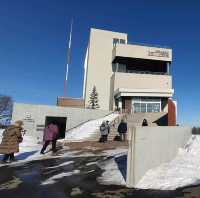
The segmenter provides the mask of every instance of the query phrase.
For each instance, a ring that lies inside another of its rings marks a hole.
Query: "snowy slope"
[[[108,121],[112,121],[117,117],[120,115],[117,113],[113,113],[109,115],[99,119],[95,120],[89,121],[78,127],[71,130],[66,133],[66,137],[65,139],[69,141],[82,141],[90,137],[94,134],[95,134],[96,130],[98,130],[102,122],[108,120]]]
[[[160,166],[156,168],[149,170],[145,175],[139,182],[136,187],[138,188],[147,189],[155,189],[172,190],[177,188],[200,183],[200,135],[193,135],[190,139],[186,145],[184,149],[180,149],[178,154],[175,159],[168,163],[163,164]]]

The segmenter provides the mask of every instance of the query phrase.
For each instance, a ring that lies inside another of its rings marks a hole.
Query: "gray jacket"
[[[102,124],[101,123],[100,130],[101,135],[108,135],[108,127],[106,125]]]

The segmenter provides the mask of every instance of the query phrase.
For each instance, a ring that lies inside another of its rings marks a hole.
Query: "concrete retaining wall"
[[[34,105],[30,104],[14,103],[12,118],[13,122],[17,120],[23,120],[24,122],[24,126],[27,131],[28,134],[36,136],[39,138],[41,138],[43,134],[44,124],[45,126],[45,120],[46,116],[67,117],[67,119],[66,130],[67,130],[76,126],[82,123],[92,119],[97,119],[109,114],[112,112],[101,110],[95,110],[79,108],[65,107],[52,106],[44,105]]]
[[[134,187],[145,174],[149,169],[156,167],[163,163],[171,161],[175,157],[177,153],[179,148],[184,146],[189,139],[191,135],[192,129],[188,127],[139,127],[129,126],[129,146],[127,166],[127,187]]]

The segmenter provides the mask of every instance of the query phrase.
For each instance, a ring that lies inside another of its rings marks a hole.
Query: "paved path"
[[[170,198],[177,197],[175,198],[188,197],[195,198],[200,197],[200,187],[194,187],[182,189],[175,191],[163,191],[141,190],[129,189],[123,186],[109,185],[102,185],[97,182],[97,178],[100,177],[103,172],[96,164],[97,161],[102,161],[107,160],[102,156],[97,157],[71,157],[48,159],[39,160],[11,166],[5,166],[0,168],[0,198],[42,198],[46,197],[51,198],[65,198],[74,197],[87,198],[91,197],[102,198],[135,198],[133,197],[142,198]],[[63,177],[61,177],[63,173],[67,174]]]

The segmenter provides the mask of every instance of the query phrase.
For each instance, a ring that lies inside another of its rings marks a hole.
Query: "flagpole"
[[[71,19],[70,32],[68,47],[67,56],[66,72],[65,78],[64,89],[64,96],[67,96],[67,86],[68,76],[69,70],[69,66],[71,59],[70,61],[71,55],[71,49],[72,35],[73,22],[73,18]]]

